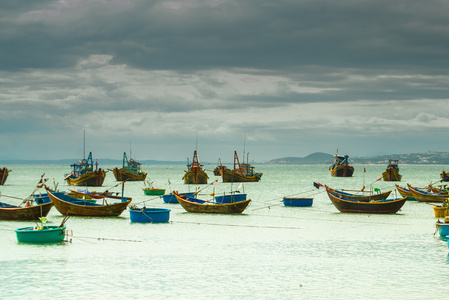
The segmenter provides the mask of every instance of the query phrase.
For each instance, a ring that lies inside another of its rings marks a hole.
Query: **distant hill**
[[[399,159],[399,164],[436,164],[449,165],[449,152],[438,152],[431,151],[423,153],[399,154],[365,157],[350,157],[348,161],[352,164],[387,164],[389,159]],[[273,159],[265,163],[267,164],[332,164],[334,159],[334,155],[319,152],[315,152],[305,157],[288,157]]]
[[[268,164],[328,164],[333,162],[334,158],[334,156],[330,154],[320,152],[316,152],[304,157],[289,157],[274,159],[267,162],[265,163]]]

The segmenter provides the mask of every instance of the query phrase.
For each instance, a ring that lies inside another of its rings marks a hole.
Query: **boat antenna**
[[[196,152],[198,149],[198,132],[197,130],[196,143]]]
[[[245,159],[246,145],[246,133],[245,133],[244,137],[244,141],[243,156],[243,164],[245,163]]]
[[[85,159],[85,128],[83,131],[83,159]]]

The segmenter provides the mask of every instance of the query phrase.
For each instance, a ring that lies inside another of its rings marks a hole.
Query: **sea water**
[[[171,209],[170,222],[165,224],[146,224],[130,223],[128,209],[119,217],[102,218],[84,217],[70,217],[66,224],[73,235],[70,242],[53,245],[31,245],[18,243],[14,232],[16,228],[35,225],[34,221],[0,221],[0,286],[0,299],[63,298],[89,299],[95,298],[172,299],[432,299],[447,298],[449,289],[448,245],[435,233],[435,219],[432,205],[409,200],[397,214],[385,215],[340,213],[332,204],[323,188],[317,189],[312,186],[315,182],[342,189],[378,188],[382,191],[393,190],[391,197],[399,197],[393,182],[376,181],[385,169],[385,165],[356,165],[353,178],[335,178],[331,176],[327,165],[256,165],[256,171],[264,173],[260,182],[242,185],[218,182],[216,187],[203,185],[200,197],[211,199],[211,192],[218,194],[235,190],[247,193],[252,202],[242,215],[220,215],[187,213],[179,204],[166,204],[158,197],[143,195],[144,182],[126,182],[124,189],[125,196],[131,197],[136,205]],[[79,189],[67,185],[62,178],[71,169],[65,165],[5,165],[12,171],[4,186],[0,186],[1,194],[23,198],[30,195],[43,173],[50,187],[58,184],[58,190]],[[186,167],[182,165],[147,165],[142,168],[149,173],[148,178],[155,188],[165,188],[181,192],[192,191],[198,186],[185,186],[181,180]],[[435,165],[400,165],[400,172],[403,176],[401,185],[423,186],[438,181],[443,167]],[[283,196],[313,196],[313,207],[284,207],[281,201]],[[92,187],[88,190],[122,192],[112,173],[108,172],[103,187]],[[47,217],[50,225],[59,225],[64,217],[53,207]],[[212,173],[213,165],[206,165],[211,183],[215,178]],[[1,197],[1,201],[18,204],[19,200]],[[100,166],[107,170],[116,166]]]

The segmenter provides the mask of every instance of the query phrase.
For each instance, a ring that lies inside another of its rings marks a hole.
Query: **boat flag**
[[[380,178],[375,181],[379,181],[383,178],[381,176]]]
[[[323,185],[319,183],[315,182],[313,184],[315,188],[320,189],[318,188],[323,187]]]
[[[241,182],[238,187],[239,190],[243,185],[243,182]]]

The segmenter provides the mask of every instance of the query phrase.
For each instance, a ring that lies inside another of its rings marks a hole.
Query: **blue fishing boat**
[[[222,204],[229,203],[233,203],[242,201],[247,200],[247,194],[241,193],[230,193],[232,194],[216,196],[214,197],[216,205],[217,204]]]
[[[312,206],[313,202],[313,198],[308,198],[302,197],[304,198],[296,197],[285,197],[284,196],[283,201],[284,206],[303,207],[307,207]]]
[[[27,243],[57,243],[63,241],[65,237],[65,232],[66,226],[61,227],[57,226],[48,226],[44,225],[40,227],[25,227],[19,228],[15,230],[18,242]]]
[[[147,207],[139,208],[137,206],[129,207],[130,214],[130,218],[131,222],[144,223],[166,223],[169,221],[170,209],[160,208],[145,208]]]
[[[173,193],[169,193],[169,194],[159,196],[163,199],[164,203],[179,203],[176,197]],[[183,195],[190,198],[195,198],[194,192],[188,192],[186,193],[181,193],[178,195]]]

